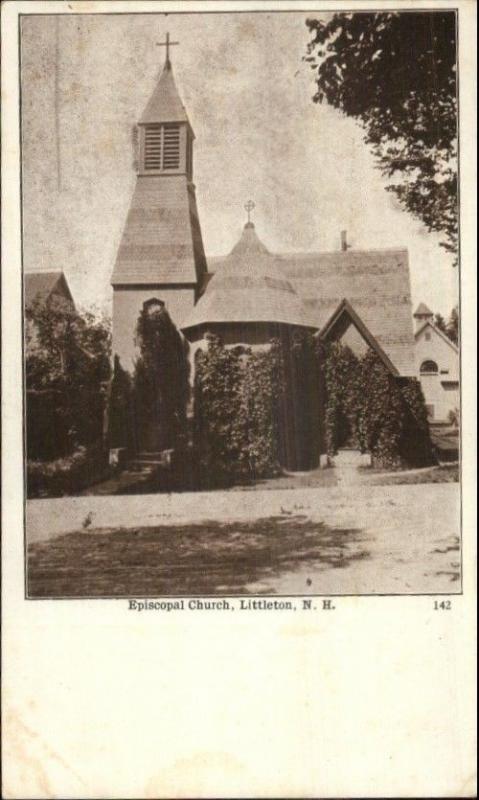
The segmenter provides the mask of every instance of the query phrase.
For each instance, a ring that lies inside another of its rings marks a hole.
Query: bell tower
[[[167,33],[166,42],[158,43],[166,48],[166,57],[163,69],[147,105],[136,126],[137,137],[136,184],[119,247],[112,278],[113,294],[113,354],[119,356],[123,367],[131,371],[136,356],[135,335],[136,322],[144,304],[152,300],[163,303],[178,329],[196,302],[207,268],[193,182],[193,153],[194,133],[175,83],[169,52],[172,44]]]

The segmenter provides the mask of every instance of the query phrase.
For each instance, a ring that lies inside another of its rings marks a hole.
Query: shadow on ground
[[[262,581],[269,585],[264,594],[274,593],[274,583],[279,577],[308,569],[342,569],[357,560],[370,558],[370,554],[362,546],[361,530],[332,528],[302,516],[279,516],[256,520],[252,522],[222,523],[214,521],[198,524],[146,527],[132,529],[80,531],[60,536],[47,542],[31,544],[28,549],[28,596],[33,597],[121,597],[186,595],[249,594],[247,586]],[[303,578],[297,593],[307,593],[308,587]]]

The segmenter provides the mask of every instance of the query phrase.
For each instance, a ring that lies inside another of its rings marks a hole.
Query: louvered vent
[[[180,130],[179,125],[173,124],[162,125],[152,124],[145,126],[145,169],[158,171],[178,169],[180,165]]]
[[[163,169],[178,169],[180,160],[180,131],[178,125],[163,125]]]

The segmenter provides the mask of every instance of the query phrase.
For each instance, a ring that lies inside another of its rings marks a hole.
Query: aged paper
[[[2,5],[2,495],[3,796],[11,798],[364,797],[475,797],[476,406],[475,139],[475,3],[356,3],[352,11],[339,0],[321,3],[255,2],[9,2]],[[377,150],[358,125],[358,107],[374,83],[378,92],[362,120],[391,139]],[[321,31],[329,31],[329,52],[345,47],[335,73],[320,73]],[[410,58],[411,91],[397,112],[403,84],[395,86],[397,62]],[[360,55],[377,34],[379,43],[355,74],[348,61],[355,40]],[[407,178],[415,190],[407,197],[390,184]],[[429,79],[437,126],[423,100]],[[378,81],[375,61],[389,65]],[[399,119],[404,138],[393,137]]]

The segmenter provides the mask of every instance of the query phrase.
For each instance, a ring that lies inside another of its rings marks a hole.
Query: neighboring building
[[[415,342],[415,354],[418,373],[425,398],[430,422],[446,422],[450,412],[458,410],[460,405],[459,390],[459,353],[458,348],[433,322],[434,317],[433,312],[422,302],[413,315],[416,323]]]
[[[113,353],[118,355],[124,368],[132,370],[136,352],[134,338],[135,326],[142,308],[157,304],[165,305],[173,321],[191,343],[191,356],[204,343],[206,331],[219,332],[227,345],[243,344],[255,347],[266,347],[273,336],[289,336],[296,328],[309,330],[326,339],[339,339],[360,354],[369,346],[375,349],[389,370],[396,376],[416,375],[407,249],[350,251],[344,232],[338,252],[272,254],[260,240],[249,219],[237,244],[227,256],[206,261],[197,210],[193,180],[193,131],[175,85],[168,55],[162,74],[138,126],[138,158],[137,181],[113,272]]]
[[[29,308],[34,302],[51,303],[53,302],[58,303],[68,309],[75,310],[74,300],[64,274],[61,270],[56,271],[48,271],[24,272],[24,302],[25,308]]]

